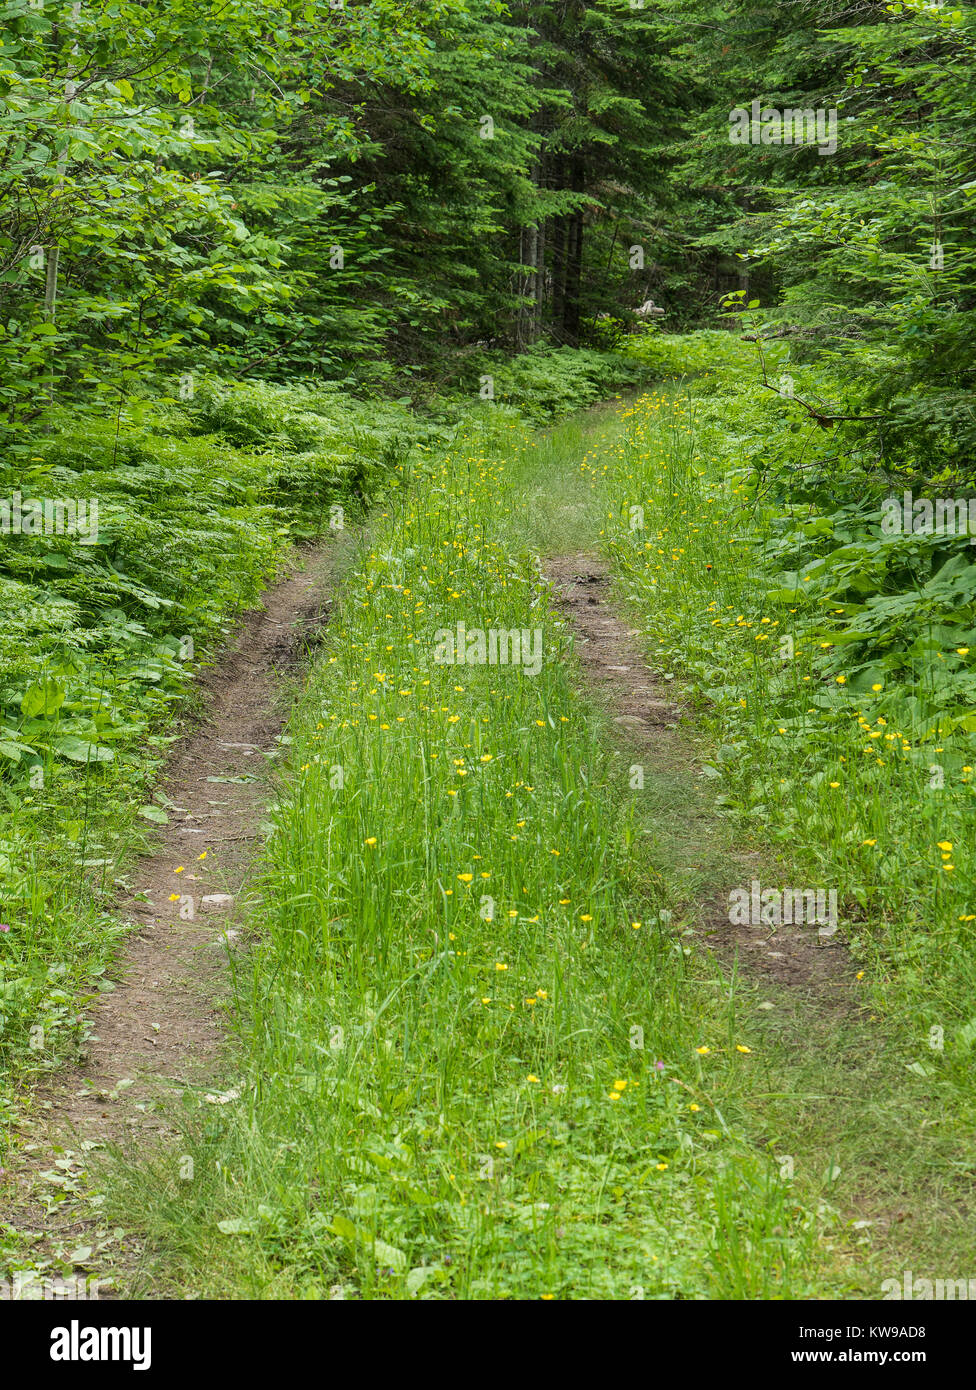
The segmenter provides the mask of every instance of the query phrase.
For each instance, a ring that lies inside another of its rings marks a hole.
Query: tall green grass
[[[206,380],[188,401],[120,399],[114,419],[71,410],[51,416],[52,431],[0,462],[0,498],[96,499],[99,529],[90,546],[69,535],[0,535],[0,922],[10,930],[0,933],[0,1062],[9,1077],[57,1067],[86,1031],[80,1000],[104,978],[123,929],[111,914],[112,897],[148,827],[167,819],[166,800],[153,786],[173,737],[172,721],[192,696],[191,677],[220,647],[242,609],[251,606],[300,541],[328,535],[359,517],[365,504],[382,495],[418,445],[445,444],[478,397],[477,380],[439,395],[428,385],[424,410],[404,400],[360,399],[328,383],[289,386]],[[520,408],[545,418],[565,409],[573,396],[590,401],[614,379],[644,370],[610,354],[568,352],[478,359],[482,370],[497,373],[500,413],[515,422]]]
[[[100,987],[123,929],[112,913],[112,898],[147,826],[167,821],[166,799],[153,786],[173,738],[173,720],[191,697],[193,673],[213,657],[239,617],[293,552],[294,540],[328,531],[336,512],[352,521],[368,494],[382,487],[398,461],[396,424],[409,433],[409,413],[402,407],[369,407],[325,391],[292,393],[242,385],[205,391],[183,410],[130,402],[115,421],[64,415],[27,464],[14,458],[0,465],[0,497],[95,499],[99,524],[89,546],[68,533],[0,535],[0,891],[0,1060],[0,1091],[12,1076],[56,1067],[86,1032],[80,997]],[[426,438],[431,427],[417,424],[414,433]]]
[[[865,593],[875,586],[880,597],[889,588],[846,535],[837,538],[811,505],[789,515],[783,498],[770,492],[743,450],[739,385],[725,381],[726,398],[715,408],[715,381],[649,392],[627,411],[626,428],[612,445],[583,461],[582,471],[605,503],[604,543],[622,595],[643,627],[651,656],[683,677],[688,691],[698,694],[703,723],[714,743],[708,763],[720,806],[745,838],[779,849],[795,881],[837,890],[841,905],[841,937],[863,966],[866,989],[877,1010],[899,1016],[904,1065],[941,1085],[969,1112],[972,1045],[976,1038],[976,874],[972,853],[975,748],[957,694],[952,702],[936,678],[941,667],[958,669],[970,659],[957,634],[921,619],[905,640],[925,644],[926,658],[914,671],[872,655],[871,632],[864,630]],[[846,577],[838,581],[835,566],[804,553],[815,533],[847,560]],[[793,535],[793,559],[784,538]]]
[[[377,521],[341,595],[316,668],[292,724],[294,767],[279,791],[265,865],[256,889],[253,956],[238,972],[242,1072],[225,1107],[189,1124],[182,1146],[195,1162],[192,1182],[180,1182],[176,1153],[133,1175],[124,1199],[163,1258],[146,1269],[146,1287],[179,1286],[215,1296],[437,1298],[793,1298],[837,1285],[830,1213],[807,1209],[775,1156],[739,1131],[725,1103],[761,1063],[730,991],[707,969],[700,981],[671,935],[663,890],[650,874],[642,826],[626,802],[598,720],[581,697],[571,640],[525,539],[546,522],[530,505],[549,483],[565,492],[567,452],[578,458],[579,428],[544,448],[501,416],[488,414],[443,457],[432,456]],[[446,665],[436,659],[439,632],[463,622],[467,628],[541,628],[544,658],[538,676],[516,666]],[[549,496],[551,513],[590,506],[583,493]]]
[[[781,693],[741,652],[766,646],[753,577],[724,554],[718,520],[755,510],[739,479],[712,481],[701,460],[702,433],[687,391],[663,392],[530,437],[503,408],[470,425],[446,456],[435,450],[406,468],[342,592],[320,662],[292,722],[294,760],[273,808],[274,833],[255,889],[253,954],[236,968],[241,1060],[220,1108],[188,1097],[184,1132],[175,1151],[125,1160],[109,1175],[113,1209],[146,1239],[147,1259],[133,1286],[142,1294],[178,1290],[224,1297],[731,1297],[878,1296],[881,1280],[911,1269],[963,1269],[972,1129],[960,1078],[919,1049],[916,1017],[884,1014],[879,970],[843,987],[848,1010],[701,951],[702,904],[743,875],[741,849],[758,850],[792,883],[830,877],[835,850],[819,808],[844,804],[786,769],[757,711]],[[643,791],[630,792],[622,736],[584,696],[569,633],[540,576],[539,556],[589,549],[602,541],[647,644],[649,664],[702,693],[694,737],[648,768]],[[515,668],[439,664],[437,634],[461,621],[470,628],[540,626],[545,659],[537,677]],[[732,625],[714,622],[717,585],[737,599]],[[779,776],[794,776],[794,799],[767,802]],[[788,676],[802,692],[808,670],[802,656]],[[632,533],[630,505],[644,506],[643,534]],[[890,952],[885,975],[912,982]],[[779,807],[796,803],[796,819],[779,827]],[[887,921],[875,925],[880,960]]]

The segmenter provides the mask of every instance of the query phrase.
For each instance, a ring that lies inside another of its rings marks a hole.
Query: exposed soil
[[[614,722],[618,746],[636,751],[634,755],[654,769],[679,768],[687,775],[694,764],[694,751],[678,726],[682,712],[660,675],[654,673],[639,643],[640,633],[621,619],[612,601],[608,572],[602,560],[592,553],[582,552],[546,560],[543,569],[554,588],[558,604],[575,630],[577,650],[588,686]],[[855,1007],[853,990],[855,967],[846,951],[810,926],[757,927],[730,923],[727,898],[701,901],[699,932],[710,949],[725,962],[737,958],[752,973],[791,988],[817,994],[821,1005],[846,1009]],[[736,860],[736,881],[728,887],[749,886],[753,878],[760,879],[759,856],[740,854]],[[700,807],[675,808],[677,814],[701,815]]]
[[[205,1088],[221,1075],[222,1020],[228,990],[227,952],[240,944],[235,907],[260,830],[268,759],[276,753],[286,711],[279,697],[284,678],[292,673],[328,618],[329,601],[323,595],[333,566],[333,545],[307,549],[301,565],[265,595],[262,607],[245,615],[235,638],[213,667],[198,678],[200,712],[174,746],[159,788],[171,802],[170,823],[154,834],[154,852],[136,862],[129,875],[134,891],[116,902],[117,916],[132,923],[113,973],[114,989],[100,996],[90,1012],[92,1028],[81,1063],[60,1071],[53,1084],[39,1091],[17,1175],[27,1204],[14,1214],[20,1229],[42,1226],[46,1235],[78,1235],[84,1226],[45,1218],[34,1200],[43,1169],[60,1152],[68,1178],[82,1170],[84,1153],[109,1142],[144,1152],[168,1132],[165,1100],[188,1086]]]
[[[65,1095],[56,1106],[60,1118],[80,1131],[103,1134],[124,1115],[128,1125],[153,1124],[153,1111],[139,1109],[163,1086],[199,1083],[210,1075],[221,1043],[220,1004],[226,986],[225,950],[237,940],[233,908],[259,831],[267,757],[275,753],[285,714],[275,697],[281,678],[300,658],[305,642],[327,618],[328,604],[321,594],[329,569],[329,550],[308,551],[306,564],[266,594],[263,607],[247,614],[234,641],[199,682],[204,709],[197,726],[175,745],[160,788],[179,810],[160,831],[153,855],[138,862],[131,875],[136,890],[130,900],[118,902],[117,911],[139,925],[126,939],[115,991],[97,1001],[85,1067],[63,1078]],[[134,1082],[107,1106],[103,1099],[124,1079]]]

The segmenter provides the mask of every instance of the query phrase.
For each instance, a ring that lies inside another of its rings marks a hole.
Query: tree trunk
[[[537,235],[536,250],[535,310],[534,315],[534,339],[538,340],[543,333],[546,293],[546,256],[548,223],[544,219],[540,224]]]
[[[535,303],[538,253],[538,228],[529,226],[526,230],[527,240],[527,253],[525,261],[526,272],[524,288],[524,293],[528,301],[523,310],[525,319],[525,341],[528,346],[534,341],[535,331]]]
[[[566,279],[563,318],[562,324],[564,341],[571,347],[579,346],[581,280],[583,244],[583,210],[579,209],[569,216],[569,230],[566,263]],[[575,154],[571,163],[571,187],[573,192],[583,192],[585,180],[585,164],[582,154]]]
[[[551,313],[552,323],[555,331],[560,334],[564,310],[566,261],[567,223],[566,218],[561,215],[554,218],[552,224],[552,280]]]
[[[568,219],[564,213],[552,218],[551,240],[552,244],[552,287],[551,318],[553,329],[556,335],[561,337],[564,312],[567,253]],[[553,171],[554,187],[561,191],[566,187],[567,173],[565,158],[559,158]]]
[[[55,243],[48,251],[46,259],[46,269],[44,315],[46,321],[53,324],[55,320],[59,271],[59,246]]]

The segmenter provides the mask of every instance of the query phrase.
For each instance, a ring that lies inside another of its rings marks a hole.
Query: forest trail
[[[591,482],[616,465],[633,405],[624,401],[514,441],[472,430],[436,473],[416,477],[395,505],[372,511],[373,540],[346,573],[324,549],[273,591],[205,681],[206,720],[179,744],[162,785],[174,820],[131,876],[142,919],[96,1012],[87,1066],[66,1071],[38,1101],[18,1172],[26,1199],[14,1219],[37,1255],[37,1274],[73,1268],[100,1282],[99,1296],[314,1298],[559,1295],[752,1298],[872,1296],[891,1269],[933,1267],[958,1245],[958,1194],[943,1177],[961,1157],[957,1136],[937,1128],[937,1098],[921,1098],[889,1031],[869,1010],[853,953],[811,929],[732,924],[729,887],[790,874],[789,860],[768,835],[736,836],[716,810],[703,726],[655,633],[661,591],[634,602],[602,522],[619,481]],[[441,659],[439,635],[457,620],[468,632],[538,623],[539,669],[499,670],[483,659]],[[260,897],[243,901],[250,846],[262,836],[262,764],[275,750],[285,714],[275,694],[296,695]],[[226,935],[249,929],[262,947],[247,956],[240,1052],[224,1046],[223,1015],[230,1019]],[[334,601],[334,616],[301,690],[285,674]],[[468,1219],[477,1202],[490,1236],[472,1257]]]
[[[946,1354],[921,1317],[877,1328],[832,1300],[976,1300],[976,419],[975,4],[711,5],[682,0],[326,1],[274,9],[252,3],[6,3],[0,93],[0,1300],[106,1299],[106,1306],[17,1347],[40,1362],[128,1361],[174,1379],[191,1356],[225,1380],[304,1334],[251,1304],[347,1301],[674,1301],[671,1334],[725,1349],[742,1338],[694,1305],[759,1301],[751,1362],[919,1362]]]
[[[43,1170],[56,1154],[66,1190],[85,1167],[85,1156],[109,1143],[145,1158],[153,1146],[172,1137],[166,1103],[187,1088],[216,1086],[224,1037],[223,1019],[229,979],[225,961],[242,928],[237,902],[251,863],[251,847],[261,839],[267,763],[275,756],[287,711],[281,699],[282,686],[328,617],[329,601],[323,597],[333,568],[335,548],[332,542],[307,549],[294,569],[264,594],[262,606],[246,613],[235,637],[195,685],[201,709],[174,748],[158,789],[166,796],[171,821],[155,838],[156,848],[131,869],[132,892],[116,904],[119,916],[133,923],[112,974],[115,985],[88,1010],[92,1029],[83,1046],[82,1061],[58,1073],[55,1082],[39,1092],[22,1151],[26,1161],[17,1175],[26,1191],[27,1210],[17,1223],[43,1222],[49,1235],[80,1235],[87,1221],[71,1212],[69,1232],[57,1232],[41,1215],[35,1198],[49,1177]],[[216,1105],[226,1098],[218,1094],[205,1096]]]

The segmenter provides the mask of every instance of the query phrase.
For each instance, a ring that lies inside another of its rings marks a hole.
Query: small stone
[[[232,905],[234,900],[232,895],[220,893],[216,894],[206,895],[201,898],[201,908],[205,911],[228,911]]]

